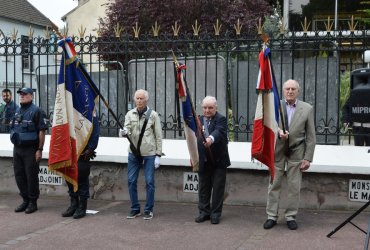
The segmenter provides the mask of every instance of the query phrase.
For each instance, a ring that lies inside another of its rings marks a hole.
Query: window
[[[21,38],[22,48],[22,70],[26,70],[33,71],[33,52],[32,54],[33,49],[32,40],[30,40],[28,36],[23,36],[22,34]]]

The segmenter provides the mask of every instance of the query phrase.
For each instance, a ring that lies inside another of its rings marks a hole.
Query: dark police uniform
[[[87,200],[90,196],[89,191],[89,178],[91,165],[89,160],[95,158],[95,153],[94,151],[97,147],[98,143],[100,130],[98,118],[94,116],[93,119],[93,129],[91,134],[87,145],[82,153],[79,158],[78,163],[78,189],[75,193],[73,190],[73,186],[71,183],[67,182],[69,193],[71,200],[70,208],[69,206],[66,211],[62,213],[62,217],[68,217],[73,216],[73,218],[78,219],[84,217],[86,214]]]
[[[13,159],[15,179],[21,195],[25,203],[32,202],[36,203],[39,196],[39,181],[38,177],[39,169],[39,162],[36,162],[35,154],[37,150],[43,150],[38,148],[39,144],[39,131],[47,129],[46,116],[43,111],[31,102],[20,107],[18,107],[11,123],[10,136],[11,140],[14,145],[13,154]]]
[[[350,97],[350,98],[348,98],[344,106],[343,105],[342,116],[342,122],[352,126],[352,132],[354,136],[354,140],[355,146],[370,146],[370,123],[368,122],[364,122],[361,120],[357,120],[360,118],[357,116],[352,115],[351,107],[352,109],[351,100],[354,97]],[[364,115],[364,117],[368,117],[370,115]]]

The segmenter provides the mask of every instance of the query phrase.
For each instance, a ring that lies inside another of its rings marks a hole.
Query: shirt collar
[[[295,103],[294,103],[291,105],[285,100],[287,106],[294,107],[294,109],[297,105],[298,99],[296,99]]]

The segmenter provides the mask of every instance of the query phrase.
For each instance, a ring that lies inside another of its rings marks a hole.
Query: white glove
[[[160,158],[161,157],[157,156],[155,158],[154,164],[155,162],[155,169],[158,169],[160,166]]]
[[[119,137],[125,137],[128,133],[128,129],[125,127],[122,128],[124,129],[120,129],[119,132]]]

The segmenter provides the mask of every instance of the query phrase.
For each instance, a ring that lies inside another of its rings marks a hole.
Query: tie
[[[203,121],[204,127],[204,131],[205,129],[204,134],[205,132],[205,137],[208,137],[209,136],[209,132],[208,128],[210,121],[208,118],[207,120],[204,116],[204,123]]]

